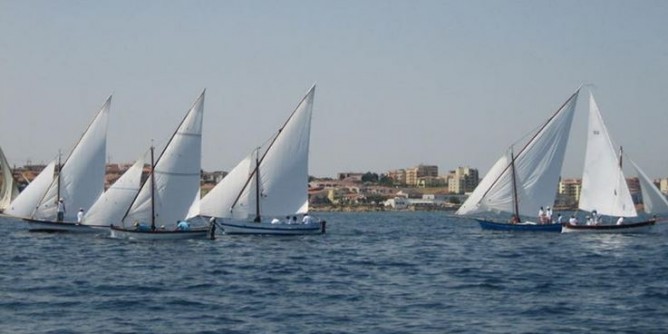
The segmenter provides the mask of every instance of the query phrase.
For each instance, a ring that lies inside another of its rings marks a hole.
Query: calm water
[[[215,241],[163,242],[131,242],[81,235],[28,233],[20,223],[0,221],[2,265],[0,272],[0,333],[434,333],[607,333],[611,332],[666,333],[668,326],[668,226],[660,225],[650,235],[572,235],[529,233],[499,233],[483,231],[473,222],[436,213],[408,213],[320,214],[328,220],[328,233],[323,236],[285,237],[221,236]]]

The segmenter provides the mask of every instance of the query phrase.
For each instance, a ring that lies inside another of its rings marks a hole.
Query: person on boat
[[[312,223],[312,219],[310,215],[307,213],[305,213],[303,217],[302,222],[304,224],[310,224]]]
[[[571,215],[571,217],[569,219],[569,224],[573,225],[577,225],[578,224],[577,217],[576,219],[575,215]]]
[[[136,220],[133,225],[134,225],[135,230],[140,231],[149,231],[152,229],[146,224],[137,222]]]
[[[542,206],[541,206],[539,210],[538,215],[539,221],[541,224],[545,222],[545,212]]]
[[[516,224],[520,223],[520,220],[518,216],[514,214],[513,214],[511,218],[511,224]]]
[[[285,219],[284,224],[289,224],[291,223],[291,219],[290,216],[286,216]]]
[[[77,214],[77,223],[81,223],[84,215],[84,211],[81,207]]]
[[[179,221],[176,227],[176,230],[183,231],[191,230],[190,229],[190,224],[186,221],[180,220],[182,221]]]
[[[563,221],[563,218],[561,214],[559,212],[557,215],[557,224],[561,225]]]
[[[281,223],[279,219],[277,218],[273,218],[271,222],[271,224],[279,224]]]
[[[64,218],[64,215],[66,211],[65,205],[63,199],[64,198],[60,198],[57,204],[57,220],[58,222],[62,222]]]
[[[546,213],[546,221],[547,223],[551,223],[552,221],[552,214],[553,214],[552,210],[550,206],[547,206]]]
[[[592,218],[590,216],[586,216],[586,225],[593,225],[593,221],[594,222]]]
[[[617,221],[616,224],[617,225],[622,225],[624,221],[624,217],[620,216]]]
[[[597,214],[597,210],[592,210],[592,219],[594,223],[595,224],[601,223],[600,222],[601,217]]]
[[[292,219],[291,224],[295,224],[299,223],[297,221],[297,217],[295,216],[293,216]]]

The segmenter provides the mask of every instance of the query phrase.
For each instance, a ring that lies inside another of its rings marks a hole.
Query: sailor
[[[593,225],[593,220],[590,216],[586,216],[586,225]]]
[[[548,207],[547,205],[546,214],[546,218],[547,222],[552,222],[552,210],[549,205]]]
[[[291,224],[295,224],[299,223],[297,222],[297,218],[298,217],[294,216],[293,215]]]
[[[84,215],[84,211],[83,208],[80,208],[77,214],[77,223],[81,223]]]
[[[291,223],[291,219],[290,216],[286,216],[285,219],[284,223],[286,224],[290,224]]]
[[[598,216],[597,211],[598,210],[592,210],[592,217],[594,224],[598,224],[600,221],[600,216]]]
[[[66,211],[65,205],[63,199],[64,198],[60,198],[57,204],[57,220],[58,222],[62,222],[64,218],[64,215]]]
[[[569,224],[573,225],[577,225],[578,222],[576,217],[574,215],[571,215],[570,219],[569,217]]]
[[[559,213],[557,216],[557,224],[560,224],[561,226],[563,219],[563,218],[561,214]]]
[[[180,220],[182,221],[179,221],[176,227],[176,229],[182,231],[186,231],[190,229],[190,224],[186,221]]]
[[[303,217],[302,222],[304,224],[308,224],[312,223],[312,219],[310,215],[307,213],[305,213]]]
[[[273,218],[271,222],[271,224],[279,224],[281,223],[279,219],[277,218]]]
[[[542,223],[544,223],[545,217],[545,212],[542,206],[541,206],[538,213],[539,222]]]
[[[617,225],[622,225],[624,221],[624,217],[620,216],[617,221],[616,224]]]

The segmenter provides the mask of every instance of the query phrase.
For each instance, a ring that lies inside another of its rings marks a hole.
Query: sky
[[[459,166],[471,166],[484,174],[509,146],[529,134],[545,121],[581,84],[595,96],[613,140],[652,178],[668,177],[668,93],[668,1],[549,1],[343,0],[283,1],[38,1],[0,0],[0,144],[11,164],[45,163],[56,157],[58,151],[69,152],[109,95],[113,94],[109,123],[107,149],[110,162],[131,162],[144,153],[153,141],[159,146],[165,143],[202,90],[206,89],[204,113],[202,169],[228,171],[255,148],[275,133],[313,83],[317,85],[311,132],[309,174],[333,177],[339,172],[381,172],[423,164],[437,165],[442,174]],[[566,177],[580,177],[584,161],[587,97],[586,90],[580,96],[562,174]]]

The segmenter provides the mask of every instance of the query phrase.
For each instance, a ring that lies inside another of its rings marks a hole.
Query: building
[[[399,169],[397,170],[393,170],[388,172],[387,175],[392,181],[393,179],[393,183],[397,185],[406,185],[406,170],[404,169]]]
[[[458,168],[450,172],[448,176],[448,192],[456,194],[461,194],[471,192],[476,188],[479,182],[479,175],[478,170],[468,167],[458,167]]]
[[[343,173],[339,173],[337,174],[337,178],[338,180],[342,180],[356,182],[361,182],[364,175],[364,173],[350,172],[345,172]]]
[[[438,166],[432,165],[425,165],[421,164],[417,166],[406,170],[406,185],[411,186],[418,186],[420,178],[425,178],[429,177],[438,178]]]
[[[573,202],[578,202],[579,200],[582,188],[582,184],[581,179],[576,179],[573,178],[569,179],[560,179],[558,193],[559,194]]]
[[[662,193],[667,194],[668,194],[668,178],[663,178],[659,180],[659,188]]]

